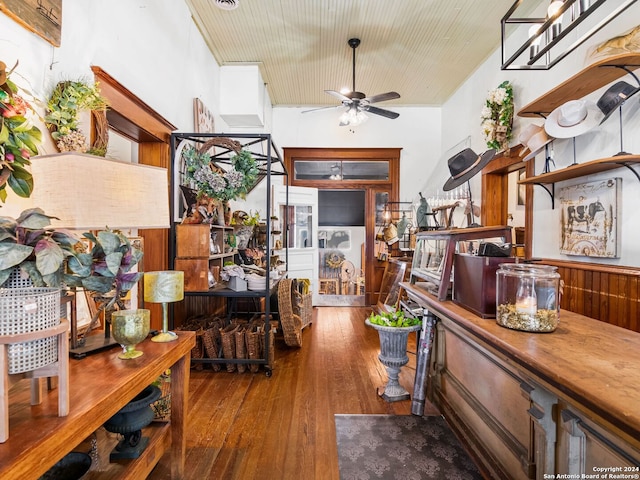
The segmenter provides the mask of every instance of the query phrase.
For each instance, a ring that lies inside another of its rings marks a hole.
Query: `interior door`
[[[287,200],[287,185],[273,185],[273,210],[271,214],[279,217],[282,227],[282,243],[288,247],[288,262],[287,266],[288,278],[306,278],[311,280],[312,301],[313,305],[317,305],[318,295],[318,242],[317,238],[318,224],[318,188],[288,186],[288,202]]]

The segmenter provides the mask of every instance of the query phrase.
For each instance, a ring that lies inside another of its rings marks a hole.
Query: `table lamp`
[[[184,297],[184,271],[156,271],[154,272],[146,272],[144,275],[144,301],[154,303],[162,303],[163,319],[162,330],[160,334],[152,337],[152,341],[157,342],[168,342],[176,340],[177,336],[174,332],[168,331],[168,303],[182,300]]]

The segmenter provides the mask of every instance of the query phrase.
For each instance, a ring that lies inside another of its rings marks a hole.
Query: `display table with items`
[[[139,358],[124,360],[118,358],[118,350],[105,351],[79,360],[69,359],[69,410],[67,416],[58,416],[58,393],[55,388],[43,395],[40,405],[30,407],[28,395],[22,395],[18,384],[9,396],[9,422],[12,433],[5,443],[0,444],[0,479],[39,478],[82,441],[106,423],[145,388],[153,383],[167,370],[171,370],[171,422],[155,422],[142,431],[149,439],[146,448],[138,458],[109,464],[105,470],[90,471],[91,478],[146,478],[165,452],[171,455],[172,478],[179,479],[184,478],[189,372],[189,354],[194,345],[194,333],[180,331],[176,342],[158,343],[147,339],[136,347],[144,352]]]
[[[434,349],[429,370],[429,397],[468,446],[487,478],[516,479],[566,478],[557,475],[576,475],[568,478],[605,478],[605,474],[640,474],[640,394],[636,386],[640,384],[640,334],[561,309],[557,326],[552,333],[534,333],[503,327],[493,319],[484,319],[452,301],[441,301],[418,285],[405,282],[401,285],[411,299],[438,318]],[[636,478],[610,476],[606,478]]]

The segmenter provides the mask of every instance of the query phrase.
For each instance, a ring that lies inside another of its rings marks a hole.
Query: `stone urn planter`
[[[380,342],[380,353],[377,357],[385,367],[388,375],[388,380],[384,393],[380,396],[388,402],[393,402],[410,399],[410,394],[399,383],[399,375],[402,367],[408,363],[409,359],[407,352],[408,337],[410,333],[421,329],[421,321],[417,319],[404,319],[401,312],[392,314],[383,313],[379,315],[373,315],[365,320],[366,325],[370,326],[378,331]],[[375,322],[381,318],[393,316],[391,315],[402,316],[402,320],[398,322],[389,322],[400,324],[408,323],[408,326],[391,326],[381,325]]]

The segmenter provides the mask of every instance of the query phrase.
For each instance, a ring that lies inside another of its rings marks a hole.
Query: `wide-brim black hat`
[[[635,87],[624,81],[619,81],[610,87],[600,98],[597,103],[598,109],[599,107],[605,117],[601,120],[600,124],[604,123],[615,110],[623,104],[629,98],[640,90],[640,88]]]
[[[464,183],[485,167],[495,156],[496,150],[492,149],[486,151],[478,156],[472,149],[467,148],[452,157],[447,161],[451,176],[446,182],[443,187],[444,192],[450,190]]]

